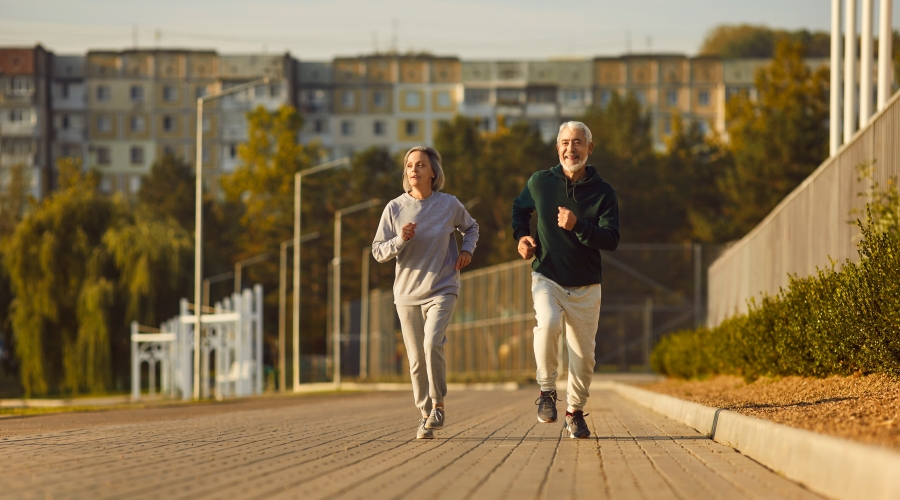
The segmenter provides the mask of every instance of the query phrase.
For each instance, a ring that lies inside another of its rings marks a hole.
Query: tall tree
[[[705,39],[699,51],[701,55],[713,55],[725,58],[772,58],[775,54],[777,45],[784,41],[798,43],[803,46],[807,57],[828,57],[830,53],[830,33],[823,31],[813,31],[803,30],[791,31],[747,24],[737,25],[720,25],[711,30]]]
[[[759,222],[827,157],[828,137],[827,121],[828,115],[827,68],[813,72],[804,64],[802,45],[785,41],[779,43],[774,60],[756,75],[757,100],[745,95],[734,96],[727,104],[728,130],[733,166],[726,171],[719,184],[724,197],[723,214],[729,219],[733,229],[733,238],[744,235]]]
[[[18,164],[9,168],[6,182],[0,189],[0,262],[2,262],[8,241],[27,210],[34,201],[30,194],[30,185],[25,164]],[[0,379],[13,375],[17,364],[11,349],[13,339],[10,316],[10,306],[14,298],[8,274],[3,266],[0,266],[0,345],[2,352],[0,356]]]

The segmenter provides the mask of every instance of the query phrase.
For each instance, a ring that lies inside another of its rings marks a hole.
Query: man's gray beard
[[[567,172],[570,173],[575,173],[583,169],[586,164],[586,161],[583,161],[574,166],[569,166],[565,164],[562,164],[563,169]]]

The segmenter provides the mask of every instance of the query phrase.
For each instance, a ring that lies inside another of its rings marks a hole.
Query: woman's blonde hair
[[[432,147],[424,146],[415,146],[408,151],[405,156],[403,161],[402,176],[402,183],[404,192],[408,192],[412,189],[407,176],[406,169],[407,162],[410,155],[415,152],[424,152],[428,157],[430,163],[435,175],[431,183],[433,191],[440,191],[444,186],[445,182],[445,178],[441,163],[441,156],[439,152]]]

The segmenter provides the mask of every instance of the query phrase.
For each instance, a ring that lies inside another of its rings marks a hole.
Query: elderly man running
[[[612,251],[617,248],[620,236],[618,206],[615,190],[586,162],[593,149],[592,137],[589,128],[581,122],[569,121],[560,126],[556,147],[560,163],[554,167],[534,173],[519,196],[513,202],[513,237],[518,241],[518,251],[524,260],[535,257],[532,266],[532,292],[537,324],[534,329],[534,348],[537,368],[536,375],[541,391],[537,402],[537,418],[542,423],[556,422],[558,346],[564,312],[567,331],[569,366],[565,427],[571,438],[587,438],[591,434],[584,419],[583,409],[587,401],[595,362],[594,354],[601,301],[602,268],[600,250]],[[537,240],[530,233],[531,212],[537,212]]]

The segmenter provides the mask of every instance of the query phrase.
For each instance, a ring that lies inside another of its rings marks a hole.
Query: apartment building
[[[66,56],[54,55],[52,58],[50,80],[50,110],[52,127],[51,152],[51,162],[54,168],[60,158],[68,157],[81,159],[83,164],[87,164],[88,125],[87,104],[87,90],[85,76],[85,56]]]
[[[31,194],[39,199],[53,188],[54,176],[51,161],[50,93],[48,84],[52,55],[40,46],[24,48],[0,48],[0,183],[5,185],[12,167],[18,165],[24,166],[31,177]]]
[[[349,58],[337,58],[329,63],[300,62],[298,73],[298,104],[306,119],[300,140],[318,140],[329,149],[334,157],[340,157],[375,145],[395,150],[431,143],[441,121],[450,121],[457,112],[462,99],[461,66],[459,58],[416,55],[380,54]]]
[[[246,140],[246,112],[260,105],[272,110],[283,104],[291,104],[292,60],[289,55],[277,56],[256,55],[240,56],[221,56],[211,51],[161,50],[130,50],[126,51],[90,51],[86,58],[86,78],[88,129],[88,167],[101,171],[101,190],[105,192],[122,192],[133,196],[140,188],[141,180],[148,174],[153,163],[168,154],[194,162],[196,157],[197,99],[209,93],[265,77],[269,77],[269,82],[240,93],[205,102],[202,127],[204,145],[202,160],[205,177],[213,189],[219,185],[216,181],[221,174],[233,170],[237,163],[237,145]]]

